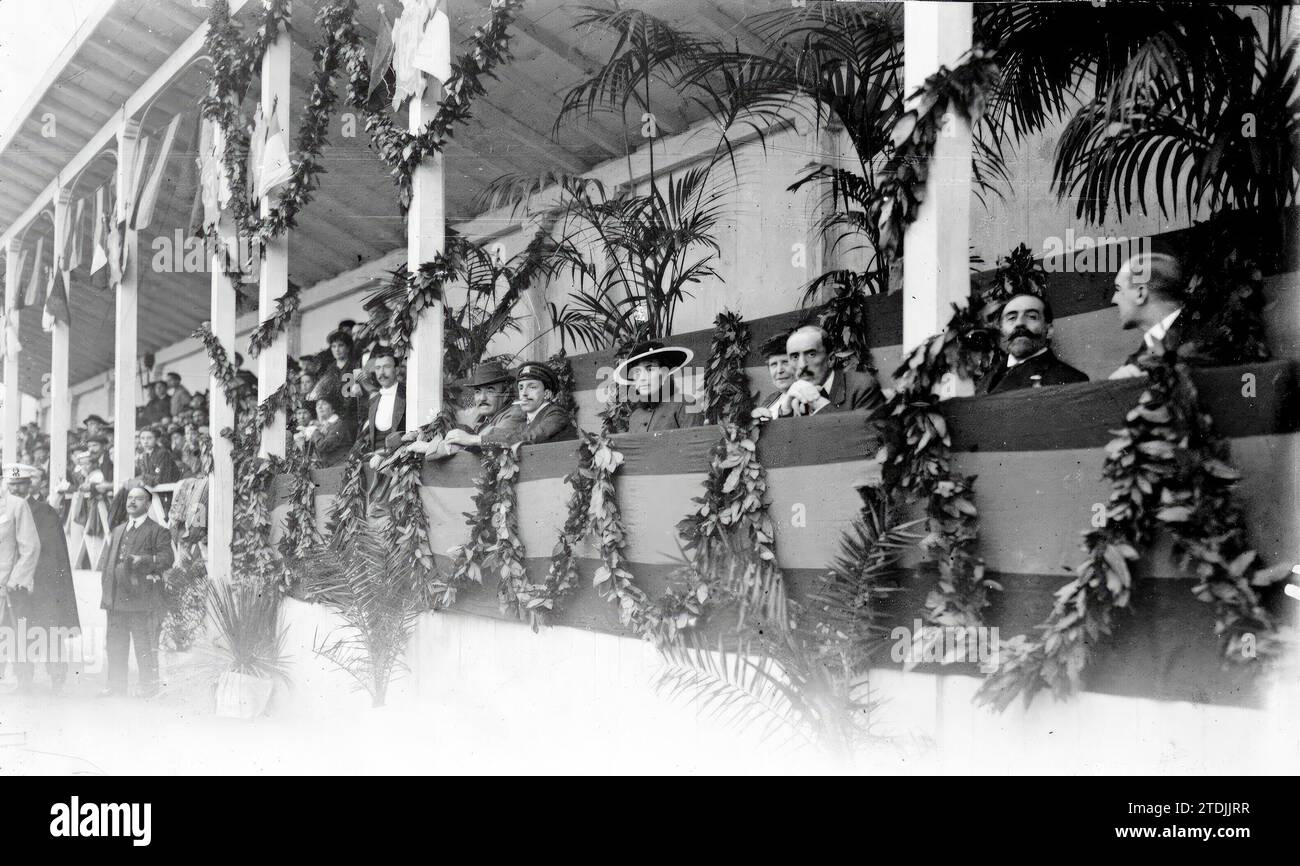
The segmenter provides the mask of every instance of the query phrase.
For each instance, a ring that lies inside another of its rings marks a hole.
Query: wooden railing
[[[68,490],[59,495],[68,506],[64,526],[70,561],[74,569],[96,570],[104,548],[108,542],[111,531],[109,525],[111,493],[106,490],[97,495],[85,492]],[[169,513],[172,500],[181,483],[177,482],[157,485],[151,488],[154,494],[150,506],[149,517],[165,528],[170,529]],[[76,521],[85,497],[92,497],[101,532],[97,534],[88,533],[85,526]],[[184,545],[172,544],[179,562],[185,554]],[[202,556],[207,559],[207,543],[202,541],[199,545]]]

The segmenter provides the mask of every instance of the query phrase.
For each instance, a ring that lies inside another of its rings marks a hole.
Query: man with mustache
[[[492,431],[500,432],[522,428],[526,422],[525,415],[514,401],[514,377],[500,361],[489,361],[478,365],[466,385],[471,388],[473,395],[468,417],[456,429],[472,437]],[[420,440],[413,431],[404,437],[407,449],[415,453],[423,454],[430,459],[441,459],[465,448],[465,443],[457,443],[458,436],[445,439],[442,435],[426,441]]]
[[[771,417],[811,415],[874,408],[885,401],[877,380],[870,372],[833,368],[830,350],[830,337],[824,329],[815,325],[806,325],[795,330],[786,341],[787,354],[794,369],[794,380],[770,411]]]
[[[371,358],[378,389],[370,398],[368,417],[361,434],[367,450],[373,451],[383,448],[392,449],[399,446],[405,429],[405,391],[399,379],[397,358],[391,348],[384,346],[375,348]]]
[[[578,435],[572,420],[554,401],[560,390],[558,378],[546,364],[529,362],[521,366],[516,377],[517,407],[512,406],[521,418],[522,423],[487,425],[478,433],[471,433],[461,430],[450,431],[446,437],[446,444],[473,447],[487,444],[509,446],[522,443],[527,445],[575,439]]]
[[[996,394],[1027,388],[1055,386],[1089,381],[1087,375],[1061,361],[1050,348],[1053,326],[1053,313],[1050,305],[1045,299],[1033,294],[1021,293],[1010,297],[998,315],[1002,347],[1007,353],[1006,365],[990,370],[976,386],[976,394]]]

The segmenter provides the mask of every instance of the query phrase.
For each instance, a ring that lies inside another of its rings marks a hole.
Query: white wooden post
[[[6,273],[4,305],[6,314],[5,326],[10,331],[5,335],[4,370],[3,441],[3,459],[6,463],[18,460],[18,437],[20,424],[21,398],[19,387],[19,359],[17,349],[12,337],[18,333],[19,311],[15,307],[22,290],[18,265],[21,252],[21,242],[15,239],[10,241],[6,251]]]
[[[228,584],[232,578],[232,558],[234,493],[235,485],[232,444],[219,431],[236,426],[234,406],[228,401],[218,378],[209,376],[209,426],[212,445],[212,472],[209,480],[208,499],[208,575],[211,580]],[[210,260],[210,329],[232,360],[236,335],[236,284],[226,273],[220,247],[214,246]],[[238,234],[230,230],[227,218],[223,215],[220,224],[222,235],[232,255],[237,255]]]
[[[406,361],[406,425],[408,430],[414,430],[433,419],[441,409],[442,385],[443,304],[439,302],[423,311],[414,327],[410,354]],[[432,260],[445,249],[445,212],[443,154],[435,153],[423,162],[414,172],[411,205],[408,214],[408,268],[411,274],[417,274],[421,264]],[[408,119],[410,132],[418,132],[433,117],[442,94],[442,80],[430,75],[423,97],[410,102]],[[451,55],[450,30],[445,1],[435,8],[430,26],[437,39],[434,48],[437,68],[449,76]]]
[[[117,213],[112,217],[120,223],[127,222],[122,241],[126,262],[123,268],[121,282],[116,288],[114,389],[114,439],[113,444],[114,482],[118,487],[135,475],[136,406],[139,390],[137,375],[138,253],[137,232],[129,226],[129,216],[133,206],[135,180],[134,165],[140,130],[138,121],[125,117],[117,136],[118,154],[117,177]]]
[[[50,445],[49,483],[51,491],[57,489],[59,483],[67,476],[67,439],[71,421],[71,405],[69,360],[70,354],[70,324],[55,319],[51,336],[51,365],[49,427]],[[70,304],[72,291],[70,282],[71,272],[67,266],[66,251],[70,229],[69,221],[70,190],[60,190],[55,200],[55,246],[57,266],[61,269],[63,283]]]
[[[291,84],[290,75],[291,35],[282,28],[275,40],[268,48],[262,60],[261,91],[262,109],[269,125],[273,111],[281,131],[294,129],[290,112]],[[261,257],[259,287],[259,321],[265,321],[274,315],[276,303],[287,291],[289,259],[288,237],[287,233],[267,243]],[[286,334],[280,333],[271,346],[264,349],[257,357],[258,401],[263,402],[283,386],[286,379]],[[271,424],[261,432],[260,455],[284,456],[286,452],[286,420],[284,411],[277,410]],[[261,199],[261,216],[267,216],[274,201],[274,193],[270,192]]]
[[[972,133],[965,122],[953,115],[938,138],[924,196],[916,221],[907,229],[904,241],[903,351],[908,351],[942,330],[951,316],[952,303],[964,304],[969,294],[969,224],[971,185]],[[942,65],[952,68],[972,46],[972,3],[933,1],[904,3],[904,92],[909,95]]]

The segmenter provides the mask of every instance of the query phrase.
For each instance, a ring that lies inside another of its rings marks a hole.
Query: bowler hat
[[[781,331],[769,338],[761,345],[760,350],[761,356],[765,360],[774,356],[787,354],[786,345],[787,340],[791,332],[789,331]]]
[[[488,361],[476,366],[471,377],[466,384],[473,389],[503,382],[509,382],[514,378],[503,363],[496,361]]]
[[[107,421],[97,414],[91,414],[84,419],[83,423],[95,422],[104,425],[108,423]]]

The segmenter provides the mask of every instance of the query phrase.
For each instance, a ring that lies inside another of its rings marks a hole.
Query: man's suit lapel
[[[828,397],[830,404],[838,408],[844,404],[847,394],[847,380],[848,374],[846,370],[843,369],[835,371],[834,378]]]

